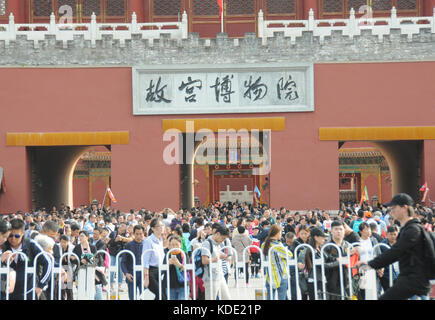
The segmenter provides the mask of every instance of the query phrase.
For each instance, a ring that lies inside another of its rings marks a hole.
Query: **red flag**
[[[427,194],[429,190],[428,185],[427,187],[427,182],[425,182],[425,183],[419,190],[419,191],[424,192],[423,196],[421,201],[424,202],[425,202]]]
[[[222,1],[224,0],[217,0],[217,3],[220,9],[219,10],[219,18],[221,18],[223,9],[223,6]]]
[[[107,194],[108,192],[109,197],[113,203],[116,203],[117,202],[110,188],[108,186],[107,190]]]
[[[364,190],[361,196],[360,205],[361,208],[362,203],[365,201],[369,200],[368,192],[367,190],[367,186],[364,186]]]

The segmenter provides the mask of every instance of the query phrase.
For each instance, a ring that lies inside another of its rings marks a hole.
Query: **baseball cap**
[[[313,227],[310,231],[310,234],[312,237],[316,236],[327,237],[323,231],[323,230],[317,227]]]
[[[400,193],[396,195],[395,195],[389,203],[388,203],[384,205],[388,207],[396,205],[402,206],[405,205],[412,206],[414,203],[413,199],[407,194],[405,193]]]

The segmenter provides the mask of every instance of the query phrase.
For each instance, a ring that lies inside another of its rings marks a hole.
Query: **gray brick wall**
[[[85,41],[82,36],[77,36],[65,45],[60,41],[56,41],[55,36],[47,36],[35,46],[33,41],[28,41],[26,36],[18,36],[16,41],[11,41],[8,46],[4,41],[0,41],[0,66],[136,66],[143,64],[207,64],[240,63],[295,62],[364,62],[387,61],[435,61],[435,36],[429,27],[424,28],[410,40],[397,29],[392,29],[390,34],[379,41],[378,36],[372,35],[371,30],[363,30],[361,36],[356,36],[352,38],[342,35],[341,31],[334,31],[330,37],[325,37],[323,42],[310,31],[306,32],[292,44],[290,38],[284,37],[284,33],[279,32],[264,42],[253,33],[246,33],[244,38],[234,40],[229,38],[226,34],[218,34],[216,38],[210,40],[199,38],[198,33],[190,33],[188,39],[181,40],[171,39],[167,34],[152,42],[146,39],[141,39],[141,35],[133,35],[132,40],[126,40],[124,47],[110,35],[104,35],[102,40],[97,40],[96,46],[92,48],[90,41]]]

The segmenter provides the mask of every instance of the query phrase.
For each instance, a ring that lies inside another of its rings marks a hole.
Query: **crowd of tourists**
[[[72,208],[62,204],[59,208],[42,208],[35,212],[18,212],[4,215],[0,220],[1,265],[9,266],[10,274],[1,276],[1,299],[41,299],[73,300],[78,268],[82,266],[91,265],[95,267],[95,300],[103,299],[104,292],[122,292],[127,290],[130,299],[138,298],[146,287],[156,299],[231,299],[228,283],[230,270],[249,287],[250,279],[264,277],[268,299],[270,291],[283,300],[300,298],[304,300],[321,299],[351,299],[339,288],[353,286],[355,295],[358,299],[365,299],[364,274],[352,271],[352,283],[346,280],[348,269],[339,260],[339,256],[357,256],[358,262],[366,262],[395,244],[401,227],[400,223],[391,215],[391,208],[381,205],[374,207],[365,202],[361,207],[357,204],[343,204],[337,214],[318,209],[297,212],[284,208],[270,208],[266,205],[215,202],[207,206],[175,211],[169,208],[158,211],[142,209],[123,212],[97,204]],[[380,291],[387,291],[400,275],[399,261],[394,261],[391,268],[377,268],[376,275]],[[433,208],[417,204],[414,208],[413,217],[426,230],[432,232],[434,227]],[[25,289],[25,266],[33,265],[35,257],[41,252],[47,252],[55,258],[51,260],[43,254],[39,259],[34,288],[32,275],[27,275],[27,285]],[[169,263],[170,290],[167,298],[166,280],[161,282],[158,265],[164,263]],[[312,257],[319,258],[323,255],[325,260],[326,292],[324,291],[320,267],[313,264]],[[50,271],[54,264],[63,268],[59,289],[57,281],[52,282]],[[203,266],[205,272],[200,276],[183,269],[188,262]],[[322,252],[321,248],[328,243],[333,243],[340,248],[340,253],[332,245]],[[263,274],[261,264],[265,261],[273,261]],[[288,266],[288,258],[297,257],[297,265]],[[133,263],[142,264],[144,269],[135,273]],[[108,267],[119,265],[118,272],[108,273]],[[373,252],[377,243],[385,243],[386,247],[376,246],[382,252]],[[200,262],[192,253],[200,247]],[[133,253],[118,256],[123,249]],[[340,280],[340,267],[346,275]],[[305,246],[300,244],[307,244],[311,246],[313,253]],[[19,252],[25,253],[27,260],[20,256]],[[168,249],[172,255],[166,261]],[[60,288],[61,295],[56,295]]]

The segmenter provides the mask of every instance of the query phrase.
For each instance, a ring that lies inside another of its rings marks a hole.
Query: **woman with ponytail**
[[[269,261],[266,276],[266,282],[267,296],[268,300],[271,300],[271,292],[270,288],[272,288],[272,296],[274,296],[276,291],[278,295],[278,300],[287,300],[288,278],[288,258],[293,258],[292,253],[285,248],[281,241],[282,229],[280,225],[274,224],[270,229],[265,241],[262,246],[262,250],[266,260]]]
[[[165,237],[164,224],[158,217],[151,220],[148,238],[144,241],[143,252],[144,275],[145,279],[144,280],[145,287],[155,294],[155,300],[159,300],[159,265],[163,264],[164,255],[164,245]],[[162,284],[162,299],[166,301],[166,296],[164,288],[164,281]],[[146,251],[151,250],[153,251]]]

